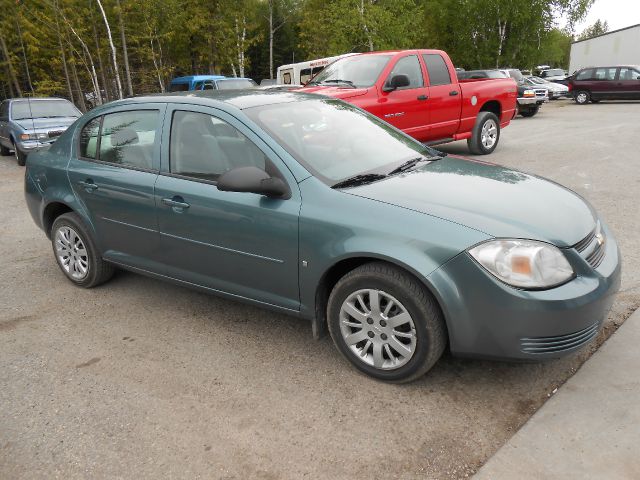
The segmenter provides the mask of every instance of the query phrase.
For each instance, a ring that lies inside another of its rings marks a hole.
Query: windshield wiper
[[[330,80],[325,80],[320,83],[343,83],[348,85],[354,88],[356,88],[355,84],[352,81],[340,79],[328,79]]]
[[[412,168],[419,163],[425,161],[433,161],[438,160],[442,157],[419,157],[408,160],[388,173],[388,175],[394,175],[408,170]]]
[[[356,186],[369,183],[386,178],[386,175],[380,174],[359,174],[336,183],[330,188],[343,188]]]

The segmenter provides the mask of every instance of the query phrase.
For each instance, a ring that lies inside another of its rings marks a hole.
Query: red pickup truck
[[[511,78],[458,80],[453,64],[445,52],[438,50],[404,50],[398,51],[372,52],[345,57],[334,62],[313,78],[302,90],[321,94],[345,100],[381,118],[422,142],[432,144],[466,139],[471,152],[477,154],[490,154],[498,144],[501,129],[508,125],[515,114],[517,94],[516,82]]]

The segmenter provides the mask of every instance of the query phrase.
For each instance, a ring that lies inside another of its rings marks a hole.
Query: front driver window
[[[414,55],[410,55],[402,58],[398,61],[391,72],[388,77],[387,85],[393,77],[397,75],[406,75],[409,79],[410,85],[401,89],[410,89],[422,87],[424,85],[423,81],[423,77],[418,57]]]
[[[219,176],[227,171],[237,167],[254,166],[266,170],[266,158],[264,154],[255,144],[229,123],[210,115],[196,112],[176,111],[173,116],[171,129],[170,150],[170,172],[176,174],[215,182]]]

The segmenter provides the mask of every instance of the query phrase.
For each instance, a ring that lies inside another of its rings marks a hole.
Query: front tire
[[[498,145],[500,134],[500,126],[498,118],[495,114],[491,112],[484,111],[479,113],[472,132],[472,136],[467,141],[468,147],[471,153],[478,155],[484,155],[492,153]]]
[[[524,117],[529,118],[535,116],[538,112],[540,107],[538,106],[537,106],[530,109],[523,110],[519,113]]]
[[[577,104],[582,105],[588,104],[590,102],[591,98],[589,91],[581,90],[575,93],[574,100]]]
[[[423,376],[438,360],[446,347],[447,337],[445,324],[439,307],[433,296],[417,279],[395,266],[379,262],[365,264],[351,271],[338,281],[329,298],[327,311],[329,332],[338,350],[359,370],[377,379],[398,383],[408,382]]]
[[[14,149],[14,154],[18,165],[21,166],[25,166],[26,162],[26,158],[27,156],[24,152],[20,151],[18,147],[15,144],[13,145]]]
[[[105,282],[110,279],[114,271],[114,267],[101,258],[89,231],[80,218],[76,213],[67,213],[60,216],[54,221],[51,232],[51,238],[53,250],[58,265],[67,278],[74,284],[80,287],[91,288]]]

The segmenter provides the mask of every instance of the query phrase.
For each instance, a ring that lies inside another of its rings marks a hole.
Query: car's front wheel
[[[500,134],[500,126],[498,118],[493,112],[483,111],[478,114],[476,122],[472,131],[472,136],[467,141],[468,147],[471,153],[479,155],[483,155],[492,153],[498,145]]]
[[[51,238],[54,254],[59,267],[68,279],[77,286],[88,288],[96,286],[108,280],[112,275],[114,270],[113,266],[102,259],[87,228],[76,213],[67,213],[60,216],[54,221],[51,232]]]
[[[15,144],[13,145],[14,149],[14,154],[17,162],[19,166],[25,166],[26,162],[26,155],[24,152],[20,151],[18,147]]]
[[[577,104],[582,105],[589,103],[590,99],[590,95],[589,92],[582,90],[575,92],[574,100]]]
[[[520,113],[523,117],[529,118],[534,116],[538,113],[540,106],[536,106],[531,108],[521,110]]]
[[[446,329],[440,308],[431,293],[415,278],[401,269],[387,263],[376,262],[363,265],[345,275],[335,286],[330,296],[327,310],[329,331],[338,350],[359,370],[378,379],[393,382],[409,382],[425,374],[441,356],[447,343]]]

